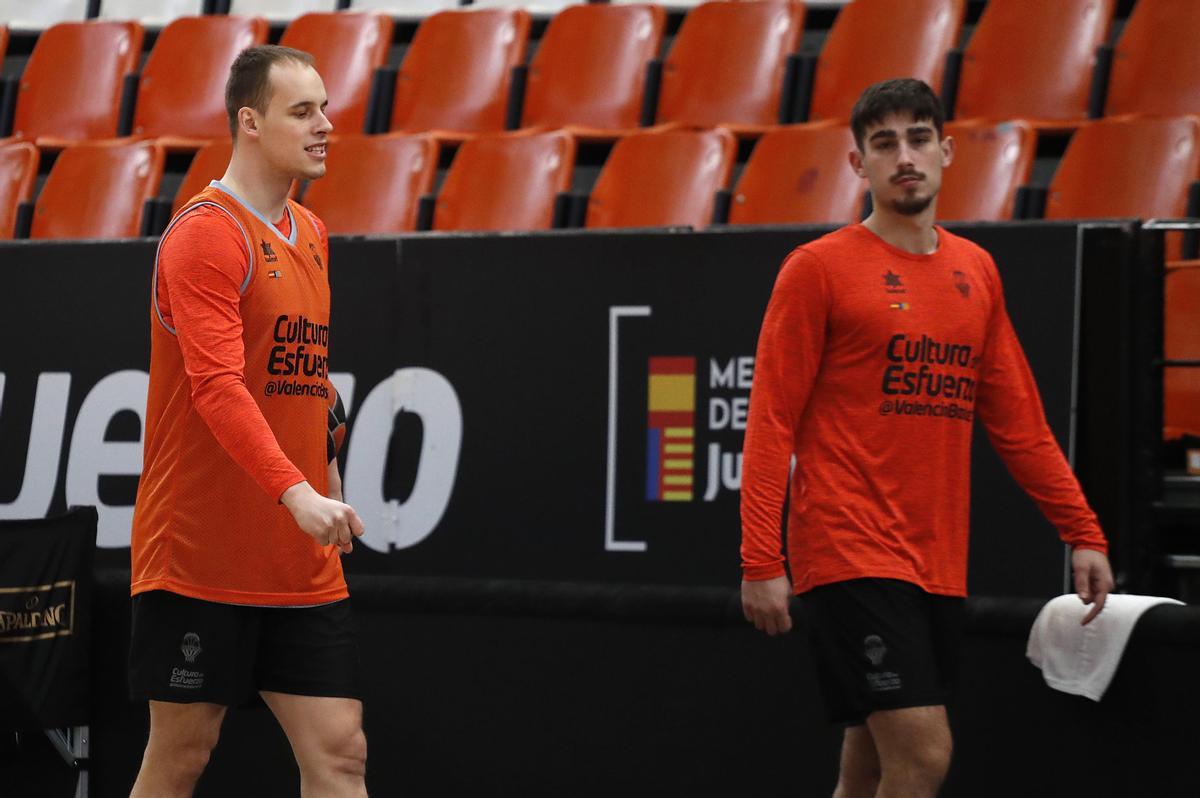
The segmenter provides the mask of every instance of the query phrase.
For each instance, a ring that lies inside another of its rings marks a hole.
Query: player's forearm
[[[741,518],[742,532],[741,555],[743,574],[748,579],[769,579],[785,574],[781,528],[783,507],[786,497],[792,450],[792,433],[789,422],[767,407],[755,407],[753,400],[743,450],[743,476],[741,488]]]
[[[246,388],[243,380],[231,373],[198,380],[193,378],[193,405],[217,441],[239,467],[249,474],[272,500],[278,500],[286,489],[306,480],[304,476],[284,454],[268,423]]]

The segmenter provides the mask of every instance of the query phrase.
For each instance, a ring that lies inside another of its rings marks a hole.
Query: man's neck
[[[271,169],[260,159],[253,157],[248,153],[240,153],[236,147],[227,170],[220,180],[222,184],[273,223],[282,219],[286,205],[287,196],[292,184],[292,178],[278,173]]]
[[[938,236],[934,227],[935,203],[931,203],[929,207],[920,213],[913,215],[904,215],[876,206],[872,213],[862,224],[889,244],[910,253],[924,255],[936,252],[938,245]]]

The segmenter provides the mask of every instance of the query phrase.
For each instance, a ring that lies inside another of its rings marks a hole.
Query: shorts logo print
[[[189,632],[184,635],[181,646],[181,651],[188,663],[194,663],[197,657],[203,650],[200,645],[200,639],[197,634]]]
[[[869,635],[864,640],[864,652],[867,658],[873,666],[879,667],[887,653],[887,649],[883,642],[882,638],[876,635]]]

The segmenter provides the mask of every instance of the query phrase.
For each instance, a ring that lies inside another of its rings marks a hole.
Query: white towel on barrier
[[[1042,671],[1045,682],[1054,689],[1099,701],[1107,689],[1114,675],[1136,622],[1145,611],[1154,606],[1165,603],[1182,604],[1177,600],[1161,597],[1110,593],[1102,611],[1086,627],[1080,623],[1092,606],[1083,604],[1076,594],[1067,594],[1052,599],[1042,608],[1033,624],[1028,641],[1027,656]]]

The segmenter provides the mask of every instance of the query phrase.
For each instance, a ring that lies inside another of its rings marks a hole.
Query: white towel
[[[1110,594],[1102,611],[1086,627],[1080,623],[1092,606],[1083,604],[1075,593],[1052,598],[1040,611],[1031,629],[1026,656],[1040,669],[1047,684],[1054,689],[1099,701],[1107,689],[1114,675],[1136,622],[1147,609],[1163,603],[1182,604],[1176,600],[1162,597],[1120,594]]]

